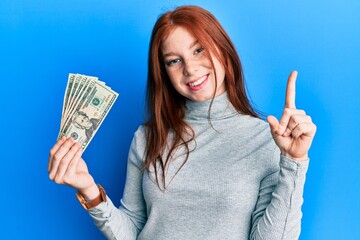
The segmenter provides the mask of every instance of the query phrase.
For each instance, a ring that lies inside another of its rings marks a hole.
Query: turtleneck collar
[[[211,105],[212,99],[207,100],[202,102],[198,102],[186,99],[185,119],[190,120],[208,120],[210,115],[210,118],[212,120],[222,119],[230,117],[238,113],[229,100],[227,92],[225,92],[215,97]],[[211,104],[210,114],[209,116],[209,108]]]

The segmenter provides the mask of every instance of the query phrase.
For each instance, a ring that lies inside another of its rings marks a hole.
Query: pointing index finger
[[[287,108],[296,108],[295,103],[295,96],[296,90],[295,92],[296,87],[296,83],[297,73],[298,75],[297,71],[293,71],[290,75],[288,79],[286,91],[285,106]]]

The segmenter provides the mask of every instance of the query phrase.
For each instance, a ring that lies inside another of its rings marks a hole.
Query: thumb
[[[275,136],[279,126],[279,122],[276,117],[275,117],[271,115],[266,118],[270,126],[272,134]]]

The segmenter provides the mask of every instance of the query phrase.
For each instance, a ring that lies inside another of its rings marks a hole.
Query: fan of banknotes
[[[60,130],[58,137],[59,140],[62,136],[71,137],[80,144],[83,149],[85,150],[97,131],[113,105],[118,96],[118,94],[96,77],[70,73],[68,79],[67,85],[64,97]]]

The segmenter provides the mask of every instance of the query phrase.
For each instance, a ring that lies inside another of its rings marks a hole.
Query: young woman
[[[308,152],[317,128],[305,112],[295,108],[295,83],[297,72],[292,72],[288,80],[285,107],[280,122],[273,116],[267,117],[268,123],[260,119],[250,104],[245,91],[243,74],[239,58],[229,37],[213,15],[198,6],[183,6],[164,14],[157,20],[152,33],[149,53],[147,97],[149,116],[148,121],[136,131],[129,152],[125,190],[119,208],[115,207],[100,185],[96,185],[85,164],[80,146],[71,138],[61,138],[50,151],[48,171],[51,180],[74,187],[78,191],[77,196],[106,237],[110,239],[292,239],[297,239],[300,235],[302,195],[308,163]]]

